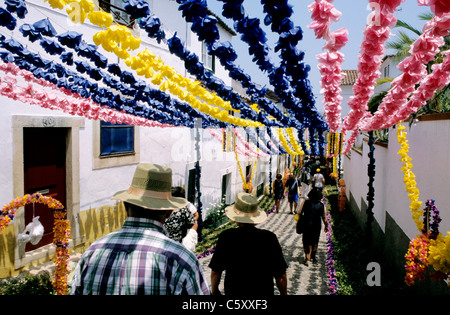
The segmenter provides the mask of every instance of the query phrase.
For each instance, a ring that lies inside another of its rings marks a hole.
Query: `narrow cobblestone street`
[[[287,275],[288,283],[288,295],[328,295],[328,282],[326,264],[327,249],[326,234],[322,228],[317,254],[317,263],[310,263],[308,267],[304,263],[304,253],[300,235],[295,232],[295,224],[294,215],[289,214],[289,205],[286,197],[281,202],[280,213],[271,213],[266,221],[256,227],[272,231],[276,234],[281,245],[285,259],[288,265]],[[205,273],[208,283],[210,283],[210,269],[208,265],[212,255],[200,259],[201,264]],[[220,288],[223,293],[223,283],[224,276],[222,276]],[[275,295],[279,293],[275,286]]]

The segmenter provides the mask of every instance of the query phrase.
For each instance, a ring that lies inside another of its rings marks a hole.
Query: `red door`
[[[67,128],[24,128],[23,132],[24,138],[24,188],[25,194],[31,194],[39,191],[43,195],[49,196],[59,201],[66,207],[66,181],[65,174],[66,148]],[[40,216],[39,220],[44,227],[44,235],[41,240],[37,245],[27,244],[25,250],[30,251],[53,242],[53,228],[54,222],[52,210],[42,204],[36,203],[35,205],[30,204],[25,207],[25,226],[32,221],[34,216]]]

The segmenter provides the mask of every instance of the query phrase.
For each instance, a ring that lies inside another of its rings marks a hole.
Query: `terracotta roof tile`
[[[342,70],[342,73],[345,74],[345,75],[341,83],[341,85],[354,85],[357,79],[358,75],[358,71],[356,70]]]

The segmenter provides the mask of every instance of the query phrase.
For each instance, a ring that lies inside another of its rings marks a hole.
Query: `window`
[[[99,0],[99,2],[100,8],[109,13],[113,16],[114,20],[120,24],[127,25],[125,26],[131,27],[134,23],[134,21],[131,16],[127,13],[123,7],[126,2],[127,1],[117,0]]]
[[[134,127],[129,125],[123,124],[115,124],[107,122],[101,121],[100,140],[100,155],[103,157],[118,155],[130,154],[134,154]]]
[[[202,44],[202,61],[204,65],[205,68],[213,73],[215,73],[215,56],[213,56],[208,54],[208,50],[204,41]]]
[[[386,65],[388,66],[384,67],[384,75],[385,79],[387,77],[389,77],[390,73],[389,74],[390,70],[390,65]]]

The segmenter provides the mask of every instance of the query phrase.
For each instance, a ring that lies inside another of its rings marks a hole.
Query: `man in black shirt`
[[[226,295],[241,296],[266,296],[274,294],[274,278],[281,295],[287,295],[286,264],[281,247],[276,236],[273,232],[256,228],[255,225],[263,222],[267,217],[266,213],[258,207],[257,198],[247,193],[238,193],[235,204],[226,208],[226,215],[238,224],[238,228],[226,230],[219,237],[214,254],[209,265],[212,270],[211,275],[211,293],[217,295],[221,294],[218,288],[223,270],[225,273],[224,291]]]

